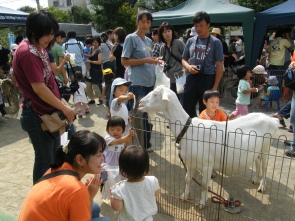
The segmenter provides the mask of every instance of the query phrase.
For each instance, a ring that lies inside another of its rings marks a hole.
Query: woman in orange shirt
[[[18,220],[21,221],[33,221],[31,220],[46,221],[50,220],[59,221],[111,221],[106,217],[99,217],[99,206],[93,200],[101,185],[100,174],[102,170],[102,164],[104,160],[103,154],[106,144],[103,137],[95,133],[88,130],[83,130],[75,133],[66,147],[61,147],[57,150],[54,163],[50,167],[43,177],[36,182],[27,196],[22,207]],[[88,173],[94,174],[84,185],[80,180]],[[96,212],[92,211],[95,207]]]

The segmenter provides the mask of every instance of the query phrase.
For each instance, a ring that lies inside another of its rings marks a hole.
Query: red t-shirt
[[[41,99],[33,90],[31,84],[38,82],[44,82],[46,85],[57,98],[60,99],[60,94],[52,72],[47,52],[44,49],[43,53],[46,53],[48,60],[47,64],[50,71],[48,76],[44,76],[43,69],[43,64],[41,59],[29,51],[29,42],[24,40],[19,45],[17,49],[14,54],[13,65],[13,71],[18,85],[22,91],[25,98],[31,101],[32,106],[34,111],[40,115],[49,114],[56,110],[56,109]]]
[[[40,182],[33,186],[25,200],[19,215],[18,221],[86,221],[91,220],[90,213],[91,213],[90,202],[90,195],[86,186],[74,176],[70,175],[60,175]],[[71,164],[65,163],[57,170],[74,170]],[[50,170],[45,173],[46,175]]]

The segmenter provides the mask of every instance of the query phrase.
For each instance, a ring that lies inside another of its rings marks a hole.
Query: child
[[[152,215],[156,215],[157,211],[156,197],[159,195],[160,191],[159,184],[157,178],[153,176],[146,176],[149,171],[149,156],[146,150],[140,146],[136,146],[132,145],[125,148],[122,151],[119,158],[119,166],[121,175],[127,177],[127,180],[122,181],[114,185],[111,190],[111,194],[112,194],[110,199],[112,208],[116,211],[119,211],[119,220],[134,220],[138,221],[149,220],[153,220]]]
[[[4,120],[6,120],[6,116],[5,118],[6,112],[4,108],[5,107],[4,104],[2,95],[3,91],[2,92],[2,88],[0,85],[0,111],[2,115],[1,119]]]
[[[85,62],[86,70],[86,77],[89,79],[91,79],[90,72],[90,63],[86,63],[87,60],[95,54],[93,54],[91,53],[92,49],[92,45],[93,39],[91,38],[87,38],[85,42],[85,46],[83,50],[83,61]]]
[[[85,92],[87,91],[86,85],[83,81],[82,83],[83,77],[83,76],[81,72],[79,71],[77,71],[75,72],[76,76],[76,80],[78,81],[79,89],[74,94],[74,102],[76,106],[77,111],[79,118],[82,118],[82,110],[81,106],[83,105],[85,112],[85,114],[89,114],[89,108],[87,104],[88,102]]]
[[[110,190],[109,192],[110,187],[121,180],[118,169],[119,163],[119,156],[124,147],[132,143],[132,138],[134,135],[134,130],[131,128],[127,135],[122,136],[125,130],[125,122],[123,118],[118,116],[114,116],[108,120],[106,129],[108,134],[105,137],[105,139],[107,146],[104,152],[106,167],[106,171],[108,171],[108,178],[104,185],[101,198],[104,200],[109,200],[110,196]]]
[[[110,95],[111,91],[112,83],[114,80],[114,76],[113,72],[111,68],[107,68],[102,70],[104,79],[105,87],[103,89],[103,93],[101,94],[105,94],[106,100],[106,105],[108,109],[108,112],[106,117],[109,119],[111,116],[110,109],[110,105],[109,99],[110,101]]]
[[[131,118],[128,114],[128,110],[126,105],[124,102],[131,99],[134,99],[134,94],[131,92],[128,93],[128,89],[131,84],[131,82],[121,78],[116,78],[113,82],[111,88],[110,99],[109,103],[110,105],[111,116],[120,116],[124,119],[126,127],[131,120]]]
[[[254,105],[251,107],[258,108],[259,108],[261,101],[262,100],[268,100],[269,98],[269,94],[270,96],[271,91],[276,90],[280,90],[278,86],[277,87],[278,81],[276,77],[277,76],[270,76],[268,80],[268,84],[270,85],[267,89],[267,93],[262,96],[259,97],[255,105]]]
[[[252,82],[250,79],[251,75],[251,71],[249,67],[247,65],[243,65],[237,69],[237,75],[240,80],[239,82],[237,95],[236,104],[236,110],[229,115],[228,119],[230,120],[240,115],[247,115],[248,113],[248,106],[250,103],[250,94],[253,92],[258,92],[258,88],[251,88],[250,83],[252,84]]]
[[[204,92],[203,98],[203,102],[206,107],[206,109],[202,111],[199,118],[201,119],[208,120],[222,121],[226,121],[227,117],[225,113],[222,110],[218,109],[220,100],[220,96],[221,97],[218,91],[214,90],[208,90]]]

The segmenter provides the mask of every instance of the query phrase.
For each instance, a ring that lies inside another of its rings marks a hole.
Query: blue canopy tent
[[[252,45],[254,22],[254,18],[255,14],[253,9],[249,9],[244,7],[226,2],[222,0],[187,0],[187,1],[175,7],[165,10],[153,13],[153,26],[158,26],[164,21],[168,22],[174,26],[192,26],[192,19],[196,12],[201,11],[206,11],[210,16],[211,26],[215,25],[222,26],[237,26],[241,25],[243,28],[245,48],[246,59],[246,63],[250,65],[250,60],[252,53]]]
[[[8,8],[0,6],[0,27],[5,27],[17,25],[25,25],[27,17],[30,14],[21,11],[15,10]]]
[[[254,32],[253,40],[252,53],[251,65],[252,69],[255,65],[256,61],[260,55],[263,47],[264,41],[266,34],[268,28],[272,28],[276,26],[290,25],[290,26],[295,24],[295,0],[290,0],[286,2],[266,10],[257,14],[256,17]]]

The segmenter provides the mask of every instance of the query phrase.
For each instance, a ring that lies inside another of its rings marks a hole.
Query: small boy
[[[111,87],[110,100],[109,102],[110,106],[111,116],[119,116],[123,118],[125,122],[126,127],[131,120],[131,117],[129,116],[127,107],[125,103],[124,102],[131,99],[134,99],[134,94],[131,92],[128,93],[128,89],[132,82],[126,80],[121,78],[116,78],[113,82]],[[124,131],[129,131],[128,128]]]
[[[90,66],[89,62],[88,65],[86,62],[89,58],[93,56],[94,54],[90,53],[92,52],[92,45],[93,39],[91,38],[87,38],[85,42],[85,46],[83,50],[83,61],[85,62],[86,70],[86,77],[89,79],[91,79],[90,72]]]
[[[231,113],[228,118],[230,120],[240,115],[247,115],[248,113],[248,106],[250,103],[250,94],[254,92],[258,92],[259,90],[258,88],[250,87],[250,82],[252,86],[252,81],[250,80],[251,74],[251,70],[247,65],[243,65],[237,69],[237,75],[240,80],[239,81],[236,103],[236,110]]]
[[[221,96],[220,95],[218,91],[214,90],[208,90],[204,92],[203,98],[203,102],[206,107],[206,109],[202,111],[199,118],[202,119],[207,120],[222,121],[226,121],[227,117],[225,113],[222,110],[218,109]]]

